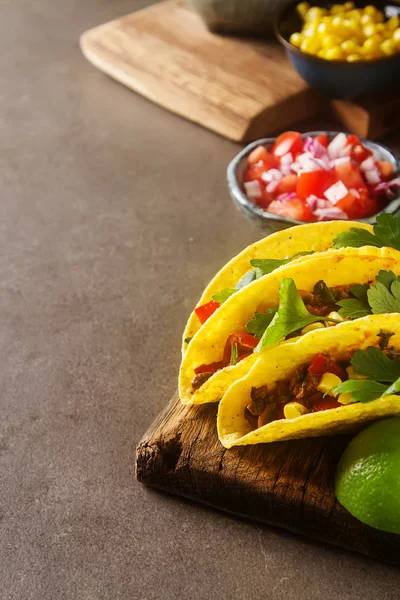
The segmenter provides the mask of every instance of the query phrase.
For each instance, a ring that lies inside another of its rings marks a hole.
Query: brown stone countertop
[[[262,234],[233,208],[225,184],[225,167],[239,147],[165,111],[96,71],[80,54],[78,36],[88,28],[146,5],[146,0],[72,0],[63,3],[52,0],[4,0],[0,20],[1,133],[0,266],[1,295],[0,380],[0,600],[242,600],[264,598],[275,600],[328,599],[392,600],[399,597],[400,573],[394,568],[268,528],[263,528],[145,488],[134,481],[134,446],[175,389],[180,355],[180,340],[185,321],[204,284],[227,259]],[[396,135],[386,141],[393,146]]]

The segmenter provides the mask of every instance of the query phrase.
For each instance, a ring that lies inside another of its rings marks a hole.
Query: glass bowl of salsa
[[[390,150],[381,144],[359,138],[355,135],[338,132],[315,131],[302,134],[291,130],[275,138],[266,138],[255,141],[244,148],[229,164],[227,172],[228,187],[235,205],[249,218],[271,232],[306,222],[345,219],[373,223],[380,212],[395,213],[400,209],[400,162]]]

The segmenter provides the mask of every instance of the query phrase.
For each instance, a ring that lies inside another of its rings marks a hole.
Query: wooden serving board
[[[367,555],[392,564],[400,565],[400,536],[381,532],[365,525],[353,518],[335,499],[333,483],[335,469],[339,458],[350,438],[346,436],[335,436],[327,438],[316,438],[236,448],[225,450],[219,442],[216,430],[217,405],[213,404],[193,407],[182,406],[176,394],[144,436],[137,449],[137,478],[141,482],[240,516],[262,522]]]
[[[90,30],[83,34],[80,41],[82,50],[87,59],[102,71],[161,106],[235,141],[250,141],[289,127],[294,123],[333,108],[336,117],[351,131],[363,137],[374,137],[393,127],[395,118],[400,118],[400,95],[371,98],[360,105],[338,100],[331,103],[309,88],[291,66],[281,46],[275,40],[261,41],[219,35],[209,32],[199,17],[184,0],[167,0]]]

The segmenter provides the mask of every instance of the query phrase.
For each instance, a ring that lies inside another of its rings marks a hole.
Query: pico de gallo
[[[375,215],[400,194],[400,175],[395,171],[392,162],[381,160],[354,135],[338,134],[331,140],[324,134],[303,139],[301,133],[293,132],[282,133],[269,150],[260,144],[247,157],[247,168],[244,174],[243,189],[248,199],[262,209],[268,212],[306,222],[325,221],[341,219],[362,219]]]

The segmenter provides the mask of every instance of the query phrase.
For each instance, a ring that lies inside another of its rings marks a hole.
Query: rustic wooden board
[[[208,31],[199,17],[184,0],[167,0],[90,30],[83,34],[80,41],[83,53],[93,65],[130,88],[167,109],[235,141],[247,142],[287,128],[294,123],[331,109],[348,130],[363,137],[374,137],[392,129],[400,114],[400,94],[382,94],[357,104],[343,101],[330,101],[311,91],[293,69],[279,44],[273,40],[261,41],[217,35]]]
[[[361,553],[392,564],[400,565],[400,536],[380,532],[362,524],[341,507],[335,498],[333,483],[334,472],[339,458],[349,439],[348,435],[309,439],[224,450],[218,439],[216,429],[217,406],[213,404],[194,407],[183,407],[176,394],[144,436],[137,449],[137,479],[143,483],[207,504],[231,513],[276,526],[319,540]]]

